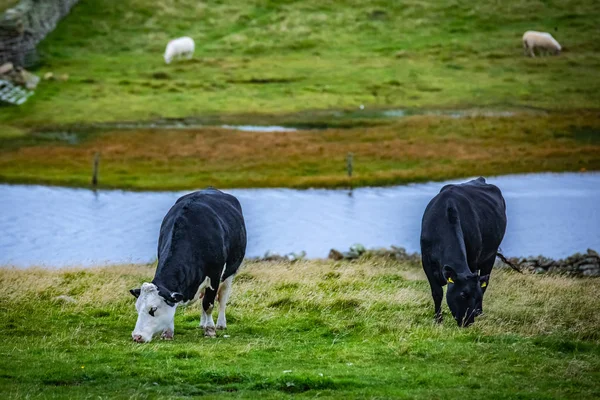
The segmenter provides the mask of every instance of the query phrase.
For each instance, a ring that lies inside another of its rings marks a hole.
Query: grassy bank
[[[354,155],[353,185],[381,185],[472,176],[530,172],[600,170],[600,116],[592,112],[541,115],[521,114],[511,117],[478,117],[459,119],[436,116],[418,116],[386,121],[360,121],[377,125],[351,128],[334,128],[293,132],[243,132],[218,128],[164,129],[113,129],[65,132],[57,131],[37,134],[21,135],[16,132],[0,141],[0,181],[39,183],[76,186],[89,186],[92,160],[96,151],[101,154],[99,183],[101,187],[160,190],[165,189],[192,189],[212,185],[223,188],[246,187],[344,187],[350,184],[346,174],[346,154],[351,151]]]
[[[334,1],[216,1],[168,0],[157,3],[146,0],[101,1],[82,0],[39,46],[40,64],[34,72],[41,76],[52,73],[52,78],[41,82],[34,97],[21,107],[0,107],[0,182],[88,186],[93,153],[102,152],[100,186],[136,189],[190,189],[210,185],[222,187],[341,187],[350,184],[345,176],[345,155],[355,153],[354,185],[381,185],[469,176],[527,172],[599,170],[600,46],[596,16],[600,14],[600,3],[591,0],[530,2],[482,0],[474,8],[471,1]],[[171,118],[222,123],[285,123],[332,129],[284,134],[228,132],[216,129],[156,130],[89,129],[96,123],[158,121]],[[457,120],[431,115],[395,121],[368,114],[377,109],[447,110],[451,109],[516,110],[515,118],[482,117]],[[521,35],[528,29],[550,31],[566,49],[559,57],[523,57]],[[162,56],[167,40],[187,34],[197,41],[194,59],[165,65]],[[331,110],[347,110],[343,118]],[[529,111],[549,110],[549,115]]]
[[[23,106],[0,110],[0,122],[8,125],[33,126],[79,122],[133,120],[213,114],[277,114],[312,109],[355,108],[359,106],[438,108],[442,107],[529,106],[557,109],[597,108],[600,103],[600,47],[597,22],[600,6],[596,0],[509,1],[481,0],[474,9],[471,0],[398,2],[373,0],[324,2],[318,0],[298,1],[228,1],[164,0],[157,6],[155,1],[125,0],[117,2],[82,0],[39,47],[42,63],[35,73],[52,72],[57,79],[41,82],[35,96]],[[551,32],[566,49],[559,57],[523,58],[521,38],[524,31],[532,29]],[[165,65],[162,56],[167,40],[187,34],[196,40],[195,59]]]
[[[132,298],[126,290],[152,278],[152,266],[124,266],[61,271],[0,269],[3,295],[0,299],[0,353],[5,361],[0,366],[0,391],[4,398],[182,398],[203,395],[209,398],[288,398],[293,395],[308,398],[453,398],[528,399],[598,398],[600,394],[600,326],[596,280],[581,280],[498,271],[493,276],[484,307],[487,314],[469,329],[460,329],[448,320],[441,327],[432,324],[432,306],[427,282],[418,265],[407,265],[381,259],[364,259],[358,262],[309,261],[294,264],[248,263],[237,277],[228,313],[229,330],[215,340],[203,338],[196,305],[177,311],[174,342],[155,341],[145,345],[134,344],[129,337],[136,317]],[[55,299],[61,295],[70,296],[75,302]]]

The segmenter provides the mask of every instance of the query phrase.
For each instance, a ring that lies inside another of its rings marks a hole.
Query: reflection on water
[[[0,265],[28,266],[33,265],[59,266],[152,261],[155,257],[159,227],[163,217],[175,200],[185,192],[154,192],[94,191],[29,185],[0,185]],[[427,203],[446,182],[379,188],[356,188],[351,197],[345,190],[242,189],[226,190],[240,198],[248,227],[248,256],[259,256],[270,250],[280,253],[305,250],[309,257],[326,257],[330,248],[345,249],[357,241],[368,247],[399,245],[418,252],[421,216]],[[487,179],[502,189],[507,202],[508,230],[501,249],[508,255],[544,255],[552,257],[563,257],[590,247],[600,249],[600,173],[538,174],[506,176]]]
[[[221,127],[226,129],[242,131],[249,132],[293,132],[297,130],[296,128],[291,128],[279,126],[266,126],[244,125],[222,125]]]

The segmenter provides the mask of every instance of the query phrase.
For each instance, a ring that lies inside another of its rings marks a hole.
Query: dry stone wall
[[[594,277],[600,277],[600,254],[591,248],[584,253],[576,253],[564,259],[555,260],[543,256],[520,258],[513,257],[507,259],[518,270],[524,273],[547,274],[555,274],[577,278]],[[355,244],[347,251],[340,251],[332,248],[327,258],[335,260],[352,260],[364,257],[383,257],[416,264],[421,264],[421,257],[419,253],[408,253],[405,248],[393,246],[389,248],[366,249],[362,244]],[[306,253],[291,253],[284,255],[279,255],[268,251],[265,256],[255,259],[262,261],[296,261],[304,259]],[[514,268],[499,259],[495,263],[495,268]]]
[[[19,4],[6,10],[0,17],[0,65],[11,61],[15,66],[28,67],[37,60],[36,45],[45,38],[47,34],[54,30],[57,24],[71,9],[79,0],[21,0]]]

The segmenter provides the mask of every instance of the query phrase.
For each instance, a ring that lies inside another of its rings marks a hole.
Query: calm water
[[[0,185],[0,265],[28,266],[32,265],[59,266],[152,261],[155,257],[159,227],[163,217],[175,200],[185,192],[157,192],[94,191],[29,185]],[[326,257],[330,248],[346,249],[356,241],[368,247],[399,245],[410,251],[419,251],[420,221],[426,204],[446,182],[379,188],[357,188],[350,197],[347,191],[329,190],[253,189],[227,191],[240,198],[246,219],[249,239],[247,255],[261,256],[268,250],[283,253],[305,250],[309,257]],[[590,247],[600,250],[600,173],[540,174],[506,176],[487,179],[502,189],[507,202],[508,228],[502,248],[506,255],[544,255],[552,257],[563,257]]]

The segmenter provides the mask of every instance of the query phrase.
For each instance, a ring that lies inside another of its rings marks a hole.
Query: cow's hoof
[[[439,315],[441,316],[438,316],[434,317],[434,322],[437,324],[442,324],[443,322],[443,316]]]
[[[216,331],[215,327],[208,327],[204,329],[204,336],[206,337],[215,338],[216,336]]]
[[[218,330],[225,330],[227,329],[226,325],[217,325],[216,328]]]
[[[165,331],[161,334],[161,339],[166,340],[173,340],[174,333],[171,331],[167,331],[169,330]]]

